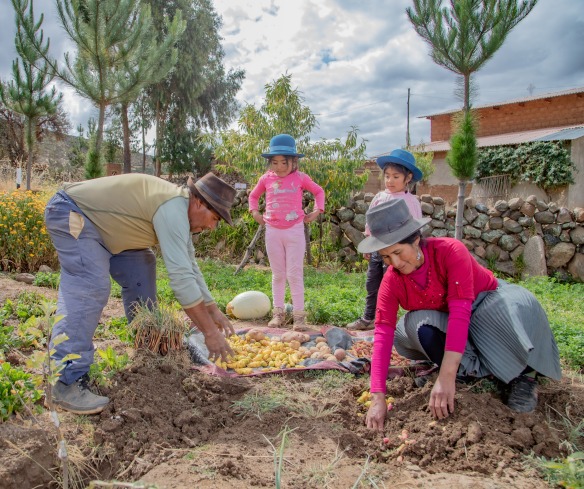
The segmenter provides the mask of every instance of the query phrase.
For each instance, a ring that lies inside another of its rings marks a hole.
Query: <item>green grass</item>
[[[559,283],[554,278],[533,278],[525,281],[517,282],[517,284],[525,287],[535,295],[545,310],[555,337],[561,356],[568,366],[580,371],[584,370],[584,308],[582,299],[584,295],[584,284],[571,284]]]
[[[573,284],[560,283],[556,279],[544,277],[515,282],[527,288],[537,297],[547,314],[560,351],[560,355],[567,366],[578,371],[584,370],[584,308],[581,301],[584,296],[584,284]],[[316,269],[308,266],[305,269],[305,299],[309,322],[316,324],[328,324],[342,326],[354,320],[362,314],[366,298],[365,284],[366,276],[365,272],[351,273],[323,268]],[[199,259],[198,263],[213,296],[222,310],[239,293],[250,290],[257,290],[265,293],[271,298],[271,270],[248,266],[234,276],[236,266],[209,259]],[[159,303],[174,307],[179,307],[170,288],[167,273],[161,259],[157,262],[158,292]],[[21,314],[31,314],[31,301],[21,300],[18,308]],[[119,287],[115,283],[112,294],[119,297]],[[286,299],[290,303],[289,292]]]

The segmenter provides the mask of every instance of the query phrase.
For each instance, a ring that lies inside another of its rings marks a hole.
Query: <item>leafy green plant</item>
[[[42,396],[43,392],[37,388],[38,384],[32,375],[23,371],[21,368],[12,366],[6,362],[0,364],[0,421],[5,421],[14,413],[21,411],[27,405],[36,403]]]
[[[571,454],[564,459],[558,459],[547,461],[544,459],[537,459],[536,464],[543,473],[549,483],[568,489],[576,489],[584,487],[584,452],[576,452]]]
[[[132,328],[128,326],[128,322],[126,316],[116,317],[110,318],[104,325],[100,324],[96,332],[96,336],[109,339],[113,338],[117,338],[123,342],[130,344],[134,342],[135,338],[135,332]]]
[[[58,289],[60,281],[60,273],[56,272],[38,272],[35,276],[33,283],[36,286],[45,287],[54,289]]]
[[[105,350],[99,349],[96,351],[98,358],[97,362],[91,365],[90,370],[91,377],[100,385],[108,385],[115,374],[125,368],[129,362],[129,357],[127,353],[119,354],[109,345]]]
[[[521,144],[513,147],[507,146],[483,148],[479,150],[476,177],[481,178],[497,175],[509,175],[510,182],[514,184],[520,181],[530,181],[547,191],[555,188],[573,183],[573,174],[576,169],[571,159],[569,150],[562,142],[542,141]]]

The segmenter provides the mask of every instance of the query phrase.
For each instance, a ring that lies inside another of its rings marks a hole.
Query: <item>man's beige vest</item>
[[[152,222],[156,212],[162,204],[173,198],[189,198],[188,190],[156,177],[142,174],[125,174],[108,177],[99,178],[82,182],[66,184],[63,189],[98,229],[108,250],[114,254],[127,250],[150,248],[158,242]],[[189,218],[185,213],[185,219]]]

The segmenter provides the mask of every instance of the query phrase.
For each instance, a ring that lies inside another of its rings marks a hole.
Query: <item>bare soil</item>
[[[214,377],[195,370],[185,352],[164,357],[133,351],[132,363],[102,392],[112,400],[100,415],[82,417],[60,411],[61,428],[67,440],[72,469],[72,487],[87,487],[89,480],[150,483],[161,489],[275,487],[274,450],[280,450],[282,429],[291,430],[284,446],[281,488],[322,488],[383,487],[457,489],[549,488],[527,461],[528,454],[550,458],[565,455],[563,440],[569,439],[565,419],[578,422],[584,417],[584,385],[568,378],[558,382],[542,382],[539,392],[540,400],[537,410],[530,414],[517,414],[505,407],[498,392],[480,392],[480,386],[458,386],[455,414],[445,420],[434,423],[426,407],[433,381],[418,389],[410,376],[388,380],[388,393],[396,398],[383,434],[371,432],[364,425],[363,410],[355,400],[367,387],[368,378],[335,373],[328,382],[323,376],[301,372],[292,375],[245,378]],[[0,425],[0,488],[10,489],[59,487],[61,474],[54,426],[46,412],[36,416],[20,415]],[[278,389],[296,393],[298,402],[282,405],[266,413],[243,408],[244,401]],[[56,297],[55,291],[29,286],[0,276],[0,303],[24,290],[34,290],[48,297]],[[123,315],[122,301],[111,299],[103,318]],[[414,442],[399,451],[403,429]]]

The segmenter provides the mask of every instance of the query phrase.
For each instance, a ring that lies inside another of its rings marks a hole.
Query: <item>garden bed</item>
[[[86,487],[89,480],[107,481],[118,480],[128,484],[143,481],[159,488],[274,487],[276,472],[281,475],[281,487],[294,488],[410,487],[457,488],[540,488],[549,487],[537,474],[526,456],[551,458],[564,457],[575,426],[584,418],[584,387],[572,378],[540,384],[540,403],[533,414],[516,414],[506,407],[491,382],[457,388],[455,415],[435,423],[426,407],[433,381],[418,389],[412,377],[404,376],[388,381],[388,393],[395,401],[383,434],[373,432],[364,427],[364,407],[356,401],[367,388],[369,378],[335,371],[234,378],[208,375],[194,369],[187,352],[161,357],[144,352],[135,352],[119,341],[109,339],[107,345],[130,354],[131,362],[102,390],[112,401],[100,415],[83,417],[59,412],[72,463],[85,478],[76,487]],[[23,413],[0,425],[0,486],[4,488],[57,487],[60,477],[55,430],[46,411],[33,417]],[[54,298],[55,292],[1,278],[1,302],[27,289]],[[103,317],[123,316],[122,301],[111,299]],[[256,326],[265,326],[266,321],[258,321]]]

